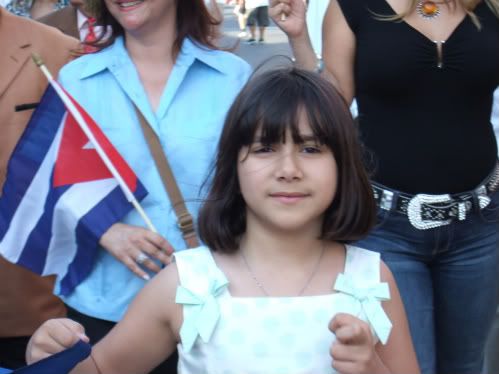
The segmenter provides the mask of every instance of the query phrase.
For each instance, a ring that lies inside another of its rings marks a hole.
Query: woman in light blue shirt
[[[187,248],[178,227],[176,217],[141,130],[134,105],[140,110],[158,136],[189,210],[196,218],[199,200],[203,197],[201,186],[207,175],[226,113],[232,101],[250,74],[249,65],[231,53],[217,50],[213,44],[215,27],[202,0],[144,0],[131,2],[107,0],[100,0],[99,22],[112,28],[112,35],[103,42],[100,51],[80,57],[62,69],[59,76],[61,83],[90,114],[133,169],[150,194],[141,203],[160,234],[155,234],[144,228],[144,223],[135,211],[128,214],[122,221],[110,227],[102,236],[100,242],[102,248],[91,273],[69,296],[63,298],[69,310],[68,316],[82,323],[93,344],[102,337],[123,315],[130,301],[154,273],[158,271],[161,263],[168,264],[171,251]],[[169,373],[174,372],[171,366],[162,370]],[[146,255],[149,259],[141,261]]]

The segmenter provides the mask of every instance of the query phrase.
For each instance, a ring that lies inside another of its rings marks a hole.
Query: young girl
[[[419,371],[397,287],[390,272],[381,262],[378,254],[345,244],[366,234],[374,222],[375,206],[367,177],[363,168],[356,131],[345,103],[333,87],[314,73],[289,68],[261,74],[247,84],[230,109],[220,141],[211,190],[199,216],[199,233],[206,246],[175,254],[175,263],[161,271],[139,294],[120,323],[93,349],[92,356],[75,368],[72,373],[145,373],[171,353],[178,343],[180,373],[370,373],[415,373]],[[70,320],[47,321],[34,335],[27,352],[28,361],[33,362],[73,345],[80,338],[87,339],[81,326]]]

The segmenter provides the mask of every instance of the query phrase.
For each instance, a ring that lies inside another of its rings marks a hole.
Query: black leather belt
[[[409,220],[414,227],[424,230],[441,226],[446,225],[455,220],[465,220],[468,212],[474,209],[480,210],[486,207],[490,202],[490,195],[499,188],[499,164],[497,164],[495,169],[481,185],[472,191],[456,194],[448,194],[436,195],[420,194],[412,195],[394,191],[375,183],[372,184],[374,197],[379,207],[386,210],[394,210],[400,213],[408,216]]]

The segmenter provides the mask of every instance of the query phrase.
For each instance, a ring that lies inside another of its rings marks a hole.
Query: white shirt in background
[[[79,10],[77,10],[77,26],[79,31],[80,37],[80,41],[84,41],[87,36],[89,31],[87,19],[87,16],[84,14]],[[94,26],[94,32],[98,39],[99,35],[100,36],[104,29],[102,26]]]
[[[306,17],[308,30],[312,44],[312,46],[317,56],[321,56],[322,52],[322,25],[325,13],[327,8],[329,4],[329,0],[309,0]]]
[[[269,6],[269,1],[267,0],[246,0],[245,3],[245,7],[248,9],[253,9],[259,7],[265,6]]]

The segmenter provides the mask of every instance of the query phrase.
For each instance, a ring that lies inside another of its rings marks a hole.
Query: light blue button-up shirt
[[[203,194],[200,188],[207,176],[213,161],[217,143],[227,111],[235,97],[247,80],[251,71],[248,64],[236,56],[227,52],[208,50],[186,39],[183,44],[165,88],[156,112],[151,107],[134,65],[127,52],[122,38],[118,38],[113,45],[98,53],[83,56],[67,65],[60,71],[59,78],[62,85],[89,113],[135,172],[149,193],[141,204],[157,229],[177,250],[185,249],[186,245],[176,224],[176,217],[162,183],[141,130],[132,102],[139,108],[159,137],[189,211],[196,217]],[[89,316],[112,321],[120,320],[133,297],[144,286],[144,282],[105,250],[101,249],[92,272],[64,301],[73,308]],[[124,218],[123,222],[132,225],[145,226],[138,213],[134,210]]]

